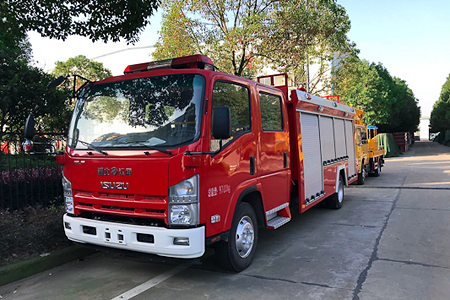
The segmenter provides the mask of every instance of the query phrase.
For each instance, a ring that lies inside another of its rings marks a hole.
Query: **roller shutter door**
[[[301,113],[300,117],[302,141],[304,175],[304,182],[305,198],[310,202],[312,197],[316,197],[321,194],[323,187],[323,172],[319,131],[319,117],[316,115]]]
[[[326,162],[331,160],[336,157],[335,149],[334,138],[333,119],[329,117],[320,116],[319,123],[320,130],[320,134],[322,153],[322,159]]]
[[[345,138],[344,119],[334,119],[335,139],[336,154],[336,158],[346,157],[347,153]]]

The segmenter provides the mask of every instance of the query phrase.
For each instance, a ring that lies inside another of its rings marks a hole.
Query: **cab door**
[[[255,125],[258,129],[259,133],[259,160],[258,165],[259,173],[259,177],[263,193],[264,209],[267,211],[289,202],[290,171],[289,152],[289,138],[287,113],[283,95],[281,91],[271,89],[258,85],[257,90],[258,103],[259,105],[258,113],[260,117]]]
[[[232,133],[230,139],[220,141],[214,138],[210,130],[209,142],[211,154],[207,162],[207,175],[206,179],[207,193],[206,197],[207,203],[207,236],[215,235],[229,229],[228,225],[231,221],[237,199],[246,189],[257,187],[257,135],[253,123],[255,108],[255,98],[252,92],[252,85],[244,79],[240,80],[235,77],[229,77],[225,75],[218,75],[214,76],[210,88],[209,101],[211,105],[211,115],[215,107],[225,106],[230,108]]]

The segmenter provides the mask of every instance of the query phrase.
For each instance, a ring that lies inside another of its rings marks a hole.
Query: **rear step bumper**
[[[66,236],[74,242],[92,244],[101,246],[152,254],[169,257],[180,258],[197,258],[202,256],[205,251],[205,227],[203,226],[196,228],[174,229],[124,224],[87,219],[79,217],[72,217],[65,214],[63,218],[63,224]]]

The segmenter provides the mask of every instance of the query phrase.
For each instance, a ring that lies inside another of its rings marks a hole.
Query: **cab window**
[[[361,128],[357,127],[356,130],[357,145],[360,146],[361,146],[362,142],[361,132]]]
[[[281,103],[281,97],[266,93],[260,92],[259,94],[261,114],[261,119],[262,127],[263,131],[283,131],[283,123]]]
[[[216,107],[223,106],[229,107],[231,112],[231,125],[232,133],[231,138],[225,141],[222,141],[222,147],[224,147],[243,134],[251,131],[250,99],[250,95],[248,87],[234,83],[222,81],[217,81],[214,85],[212,99],[212,110]],[[219,140],[214,139],[211,135],[211,147],[210,151],[216,151],[220,148]]]

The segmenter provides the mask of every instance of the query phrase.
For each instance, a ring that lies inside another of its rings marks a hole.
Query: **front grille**
[[[144,226],[161,227],[165,227],[165,222],[161,219],[146,218],[138,217],[132,217],[120,215],[97,213],[86,211],[81,211],[81,217],[88,219],[101,221],[118,223]]]
[[[134,208],[126,207],[121,207],[113,206],[101,205],[102,209],[114,210],[127,211],[134,211]]]
[[[164,213],[164,210],[152,209],[146,209],[146,212],[153,213]]]
[[[83,211],[103,214],[112,214],[143,218],[166,219],[166,215],[167,205],[166,196],[129,195],[108,193],[104,193],[80,191],[76,191],[74,194],[75,209],[82,213]]]
[[[109,198],[126,199],[134,199],[135,197],[135,195],[126,195],[120,194],[102,193],[97,193],[99,198]]]

